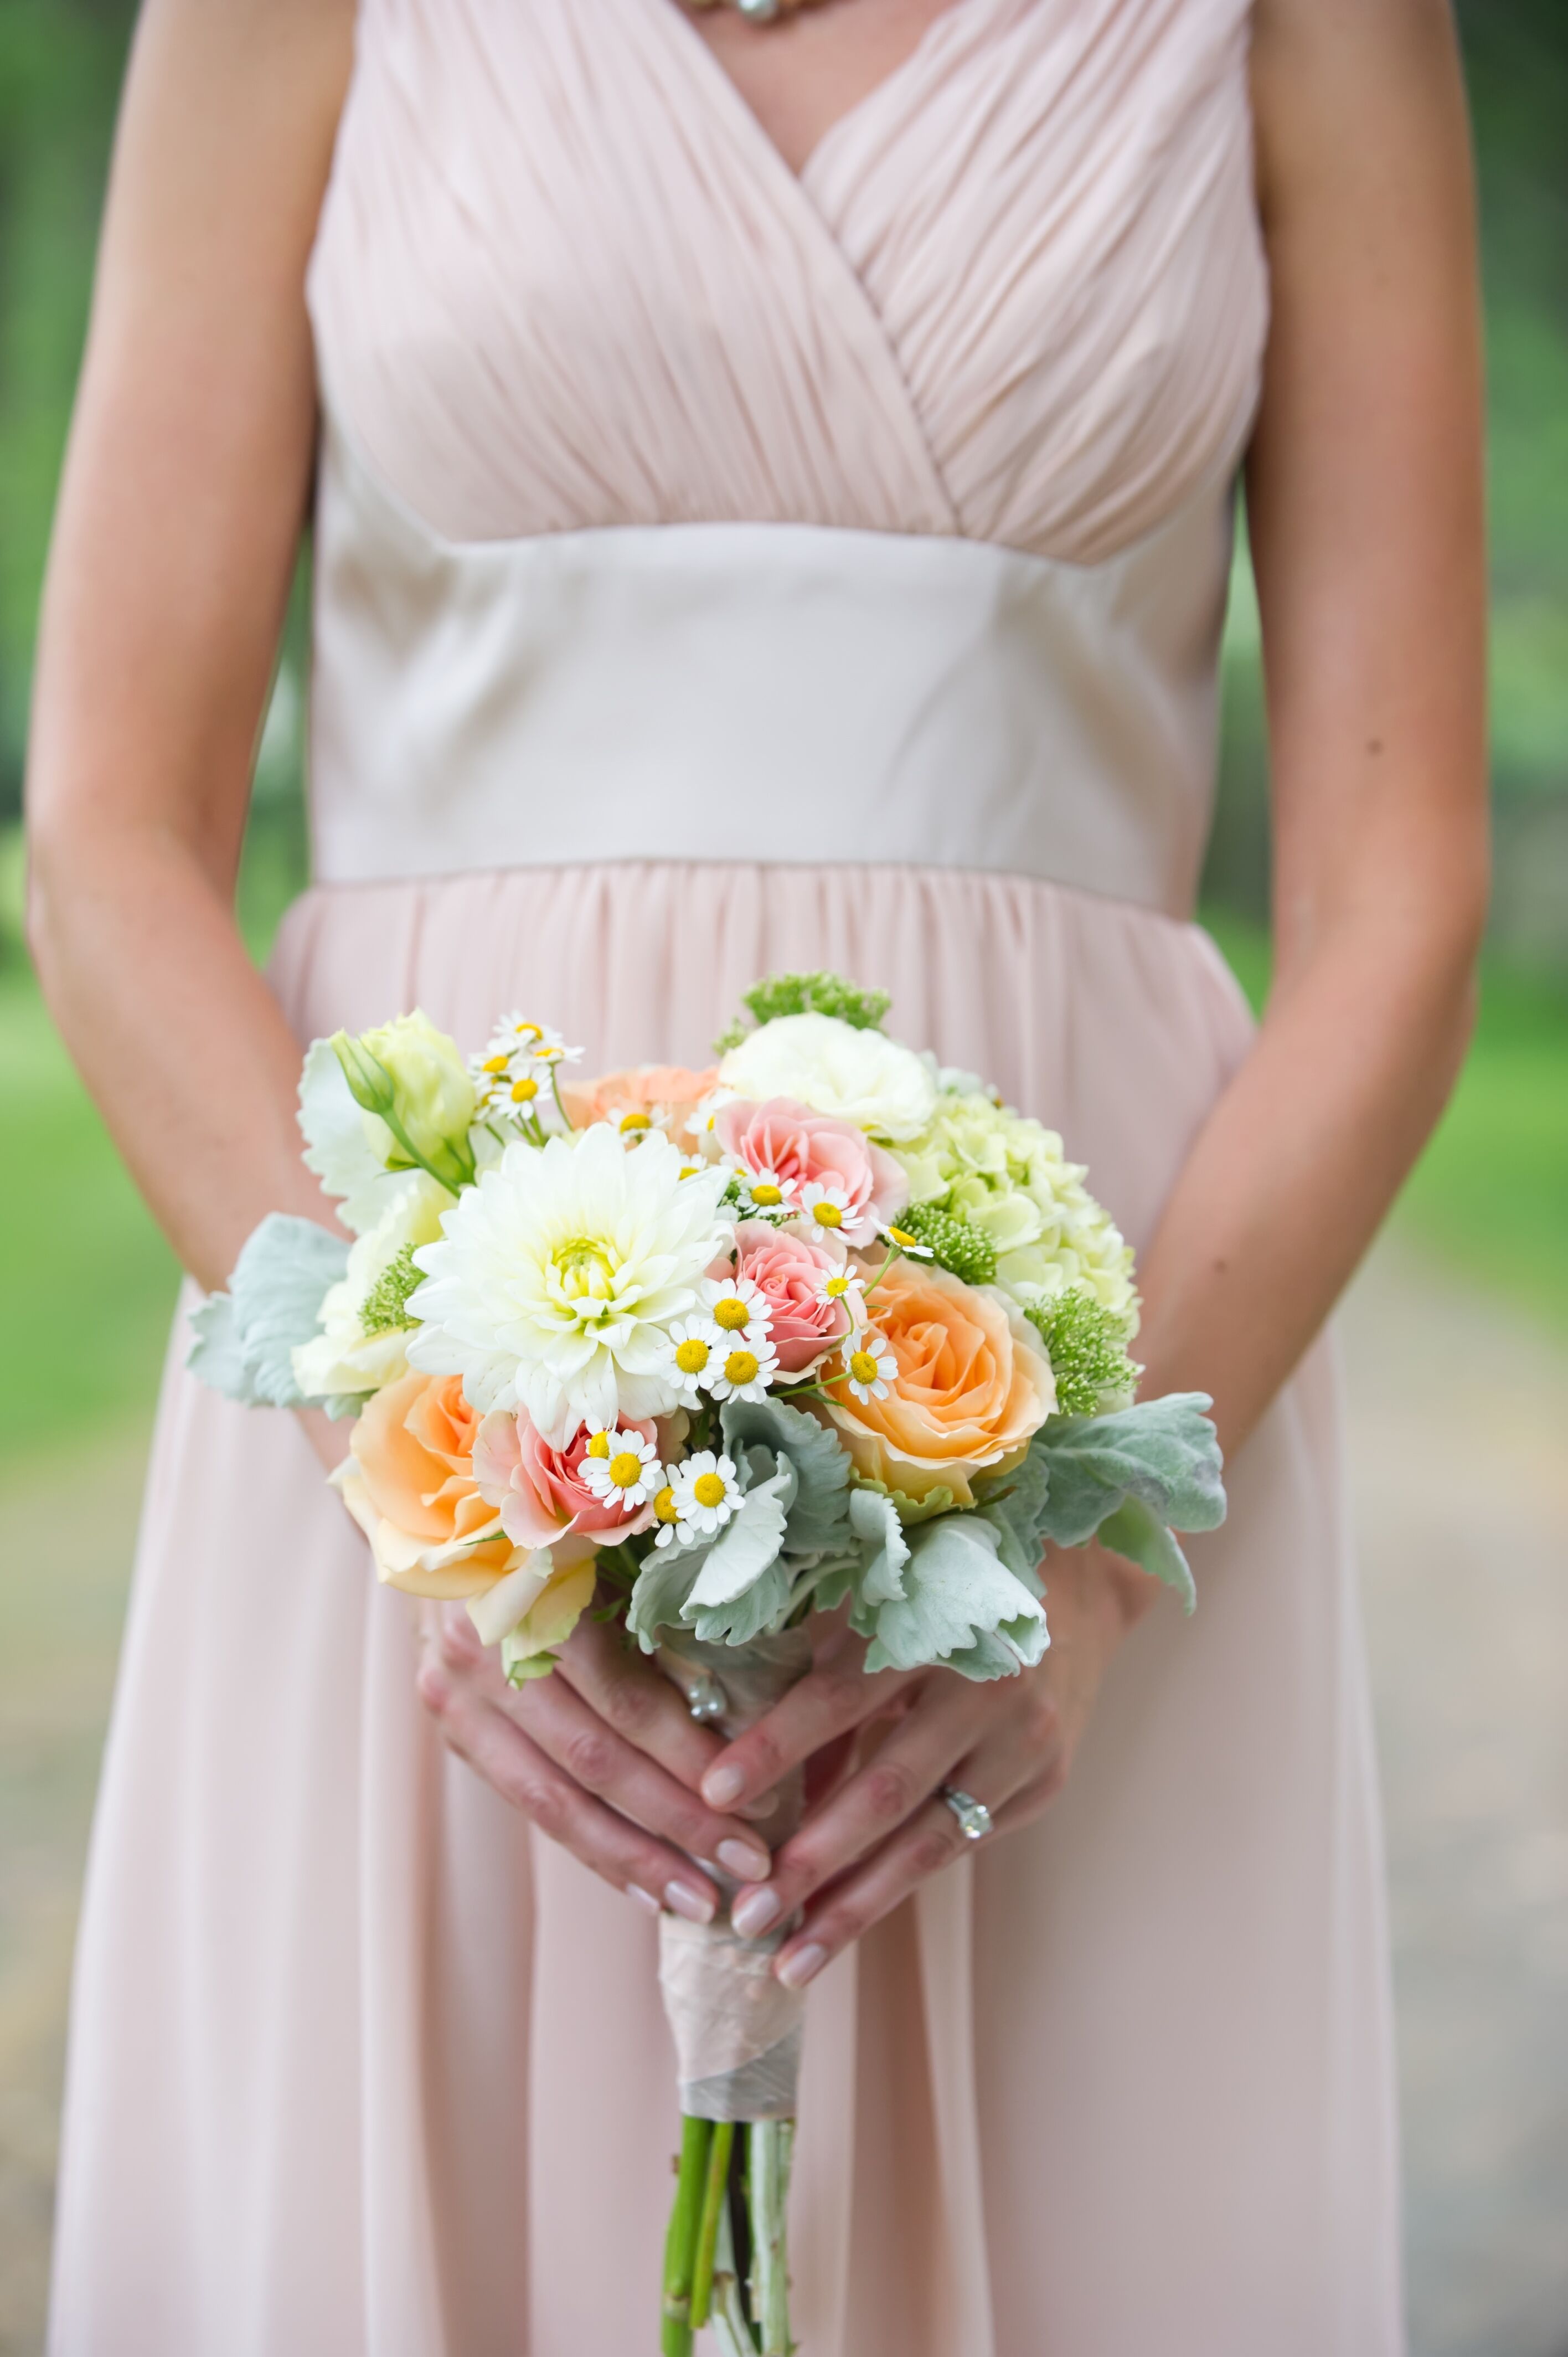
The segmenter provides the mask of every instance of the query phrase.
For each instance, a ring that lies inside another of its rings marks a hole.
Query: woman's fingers
[[[602,1800],[624,1816],[698,1859],[714,1860],[737,1881],[764,1883],[773,1865],[767,1846],[750,1826],[711,1810],[683,1782],[627,1738],[556,1674],[532,1682],[510,1705],[509,1714],[579,1789]]]
[[[918,1808],[892,1835],[809,1902],[804,1921],[779,1950],[773,1969],[788,1986],[802,1986],[835,1955],[908,1897],[919,1883],[981,1843],[971,1842],[946,1801],[935,1796]],[[1064,1749],[1049,1690],[1043,1685],[1019,1695],[1017,1707],[941,1780],[984,1803],[993,1816],[993,1837],[1040,1813],[1059,1788],[1064,1771]]]
[[[929,1673],[865,1674],[862,1642],[853,1640],[832,1648],[758,1723],[722,1751],[702,1778],[702,1794],[712,1808],[729,1810],[742,1806],[771,1790],[786,1773],[829,1743],[888,1707],[890,1700]]]
[[[650,1657],[629,1648],[620,1632],[584,1616],[558,1656],[558,1673],[624,1740],[657,1761],[694,1793],[704,1771],[723,1748],[722,1739],[711,1729],[693,1720],[683,1696]]]
[[[745,1937],[757,1937],[783,1921],[812,1895],[897,1831],[930,1797],[952,1767],[972,1750],[985,1706],[980,1690],[950,1677],[931,1682],[912,1711],[888,1735],[872,1759],[816,1809],[778,1855],[771,1876],[763,1886],[736,1895],[731,1919]]]
[[[494,1790],[607,1882],[650,1908],[667,1907],[694,1921],[712,1921],[719,1898],[714,1885],[690,1860],[577,1786],[518,1725],[510,1716],[444,1663],[439,1641],[427,1643],[418,1679],[421,1698],[440,1724],[444,1738]]]

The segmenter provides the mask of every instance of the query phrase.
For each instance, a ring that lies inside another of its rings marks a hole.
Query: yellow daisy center
[[[510,1095],[514,1102],[522,1103],[532,1102],[539,1094],[539,1084],[532,1077],[526,1076],[511,1083]]]
[[[654,1501],[654,1509],[656,1519],[664,1523],[675,1523],[679,1518],[672,1488],[667,1485],[659,1490]]]
[[[610,1460],[608,1468],[609,1478],[617,1487],[624,1490],[632,1486],[639,1480],[642,1470],[642,1461],[639,1455],[631,1451],[620,1451]]]
[[[697,1477],[693,1486],[693,1494],[697,1503],[705,1508],[713,1508],[723,1502],[725,1495],[725,1486],[722,1477],[715,1472],[704,1472]]]
[[[732,1332],[742,1330],[749,1323],[750,1312],[745,1301],[734,1297],[722,1299],[715,1305],[714,1313],[715,1323],[725,1331]]]
[[[522,1041],[541,1039],[543,1036],[542,1028],[539,1025],[530,1022],[521,1022],[516,1027],[516,1035]]]
[[[890,1241],[903,1250],[918,1244],[919,1239],[914,1234],[898,1227],[890,1225],[886,1232]]]
[[[863,1384],[868,1384],[876,1380],[879,1374],[879,1363],[875,1357],[865,1351],[857,1351],[852,1353],[850,1360],[850,1372],[854,1380]]]
[[[829,1297],[839,1298],[847,1293],[851,1281],[848,1277],[840,1275],[831,1277],[825,1282],[824,1290]]]
[[[502,1053],[487,1058],[480,1068],[487,1073],[497,1074],[502,1073],[507,1070],[509,1059]]]
[[[594,1434],[589,1440],[585,1453],[589,1456],[599,1458],[607,1458],[609,1455],[609,1437],[606,1432],[601,1431]]]
[[[738,1350],[728,1353],[725,1362],[725,1377],[732,1385],[743,1386],[755,1381],[760,1363],[754,1353],[746,1350]]]
[[[710,1353],[708,1344],[696,1338],[688,1338],[678,1345],[675,1355],[676,1365],[682,1373],[692,1375],[701,1373],[707,1365]]]
[[[753,1202],[763,1207],[776,1207],[783,1201],[782,1189],[771,1182],[764,1181],[752,1184],[750,1190]]]
[[[836,1230],[842,1226],[843,1214],[841,1207],[828,1200],[822,1200],[812,1206],[812,1217],[816,1223],[829,1229]]]
[[[620,1118],[619,1130],[623,1135],[645,1131],[651,1127],[651,1116],[646,1111],[633,1111],[626,1114]]]

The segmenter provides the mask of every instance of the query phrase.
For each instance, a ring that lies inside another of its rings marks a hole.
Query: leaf
[[[1050,1477],[1048,1460],[1043,1449],[1032,1446],[1015,1469],[980,1489],[979,1513],[998,1534],[1000,1560],[1038,1598],[1044,1592],[1040,1571]]]
[[[671,1546],[652,1550],[644,1560],[632,1589],[626,1624],[647,1653],[655,1651],[660,1628],[683,1626],[682,1610],[706,1550]]]
[[[784,1540],[788,1509],[795,1493],[797,1477],[792,1464],[786,1457],[774,1475],[746,1491],[717,1541],[707,1552],[687,1601],[684,1617],[690,1621],[693,1609],[726,1605],[745,1592],[777,1561]]]
[[[316,1336],[324,1296],[344,1275],[349,1249],[347,1241],[311,1221],[274,1213],[263,1219],[242,1247],[226,1295],[215,1297],[191,1318],[198,1338],[186,1361],[203,1380],[245,1404],[295,1406],[304,1403],[291,1367],[293,1350]],[[226,1314],[213,1308],[220,1299],[229,1305]]]
[[[728,1401],[721,1408],[721,1428],[733,1455],[745,1446],[758,1444],[790,1460],[799,1484],[789,1510],[787,1549],[792,1555],[810,1555],[842,1547],[848,1534],[849,1458],[835,1435],[812,1416],[774,1399],[750,1402]]]
[[[1131,1560],[1176,1591],[1188,1615],[1196,1609],[1197,1593],[1190,1567],[1173,1533],[1138,1499],[1131,1497],[1100,1525],[1097,1535],[1100,1544]]]
[[[707,1609],[695,1609],[695,1598],[689,1599],[682,1617],[700,1640],[708,1642],[747,1643],[787,1612],[791,1601],[791,1580],[783,1564],[776,1560],[736,1598]]]
[[[1045,1615],[1038,1602],[998,1558],[998,1534],[974,1514],[960,1514],[921,1526],[910,1540],[909,1558],[902,1572],[903,1595],[882,1605],[875,1615],[875,1636],[865,1662],[868,1673],[886,1666],[908,1670],[950,1659],[965,1674],[989,1676],[1005,1674],[991,1646],[977,1648],[980,1639],[993,1636],[1009,1652],[1015,1670],[1022,1665],[1026,1652],[1012,1631],[1040,1631],[1027,1639],[1036,1659],[1044,1646]]]
[[[911,1554],[896,1508],[890,1499],[865,1489],[856,1489],[850,1497],[850,1517],[856,1535],[868,1550],[858,1583],[860,1606],[868,1610],[904,1596],[901,1574]]]
[[[1187,1531],[1214,1529],[1225,1517],[1219,1448],[1206,1411],[1211,1404],[1203,1394],[1168,1394],[1101,1418],[1051,1418],[1031,1446],[1042,1456],[1048,1482],[1041,1524],[1043,1534],[1063,1544],[1085,1544],[1128,1495],[1139,1499],[1159,1521]]]

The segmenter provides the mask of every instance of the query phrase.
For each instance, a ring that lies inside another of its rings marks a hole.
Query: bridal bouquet
[[[811,1663],[810,1615],[846,1610],[872,1671],[940,1664],[973,1680],[1009,1676],[1038,1663],[1047,1644],[1044,1549],[1100,1539],[1194,1600],[1176,1531],[1211,1528],[1224,1513],[1219,1455],[1201,1394],[1136,1401],[1132,1254],[1052,1133],[1005,1106],[978,1076],[945,1069],[884,1033],[886,997],[819,974],[759,984],[712,1069],[636,1068],[580,1079],[581,1052],[546,1025],[510,1015],[470,1060],[418,1013],[310,1046],[299,1092],[306,1162],[337,1202],[346,1236],[303,1219],[270,1216],[245,1244],[228,1287],[194,1312],[193,1369],[236,1399],[353,1415],[352,1451],[334,1477],[385,1581],[419,1596],[460,1598],[514,1684],[543,1674],[585,1609],[614,1617],[682,1688],[692,1710],[732,1736],[757,1718]],[[660,1978],[677,2051],[684,2126],[665,2266],[661,2349],[680,2357],[710,2322],[728,2357],[790,2350],[785,2217],[803,2003],[769,1968],[789,1925],[763,1939],[663,1917]],[[799,1785],[779,1793],[770,1837],[781,1840],[800,1816]]]

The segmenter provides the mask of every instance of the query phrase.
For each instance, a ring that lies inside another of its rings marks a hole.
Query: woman
[[[418,1635],[320,1480],[334,1437],[233,1410],[170,1363],[81,1938],[57,2265],[55,2354],[621,2357],[647,2343],[673,2115],[649,1910],[713,1910],[707,1857],[743,1875],[751,1920],[804,1907],[778,1968],[813,1988],[796,2206],[798,2327],[812,2357],[1383,2356],[1400,2347],[1393,2114],[1377,1814],[1324,1319],[1438,1112],[1463,1049],[1484,882],[1477,359],[1464,111],[1446,11],[1423,0],[832,0],[767,26],[645,0],[147,0],[130,74],[46,605],[33,750],[34,942],[51,1006],[135,1173],[199,1286],[217,1286],[267,1210],[328,1216],[301,1168],[292,1112],[301,1039],[418,1003],[469,1046],[508,1004],[543,1010],[597,1060],[697,1060],[754,974],[822,963],[892,987],[895,1025],[1060,1127],[1142,1254],[1146,1388],[1210,1391],[1230,1465],[1230,1521],[1197,1555],[1202,1609],[1187,1625],[1107,1554],[1049,1561],[1047,1662],[1003,1686],[866,1681],[842,1640],[773,1717],[728,1752],[591,1627],[551,1678],[510,1696],[450,1615]],[[1232,486],[1242,459],[1266,651],[1276,813],[1278,975],[1259,1037],[1190,913],[1208,804]],[[247,963],[229,907],[251,759],[299,535],[314,500],[317,598],[312,760],[317,884],[285,920],[269,985]],[[904,1711],[879,1753],[769,1857],[767,1787],[893,1698]],[[951,1781],[988,1802],[998,1830],[972,1863],[939,1791]]]

